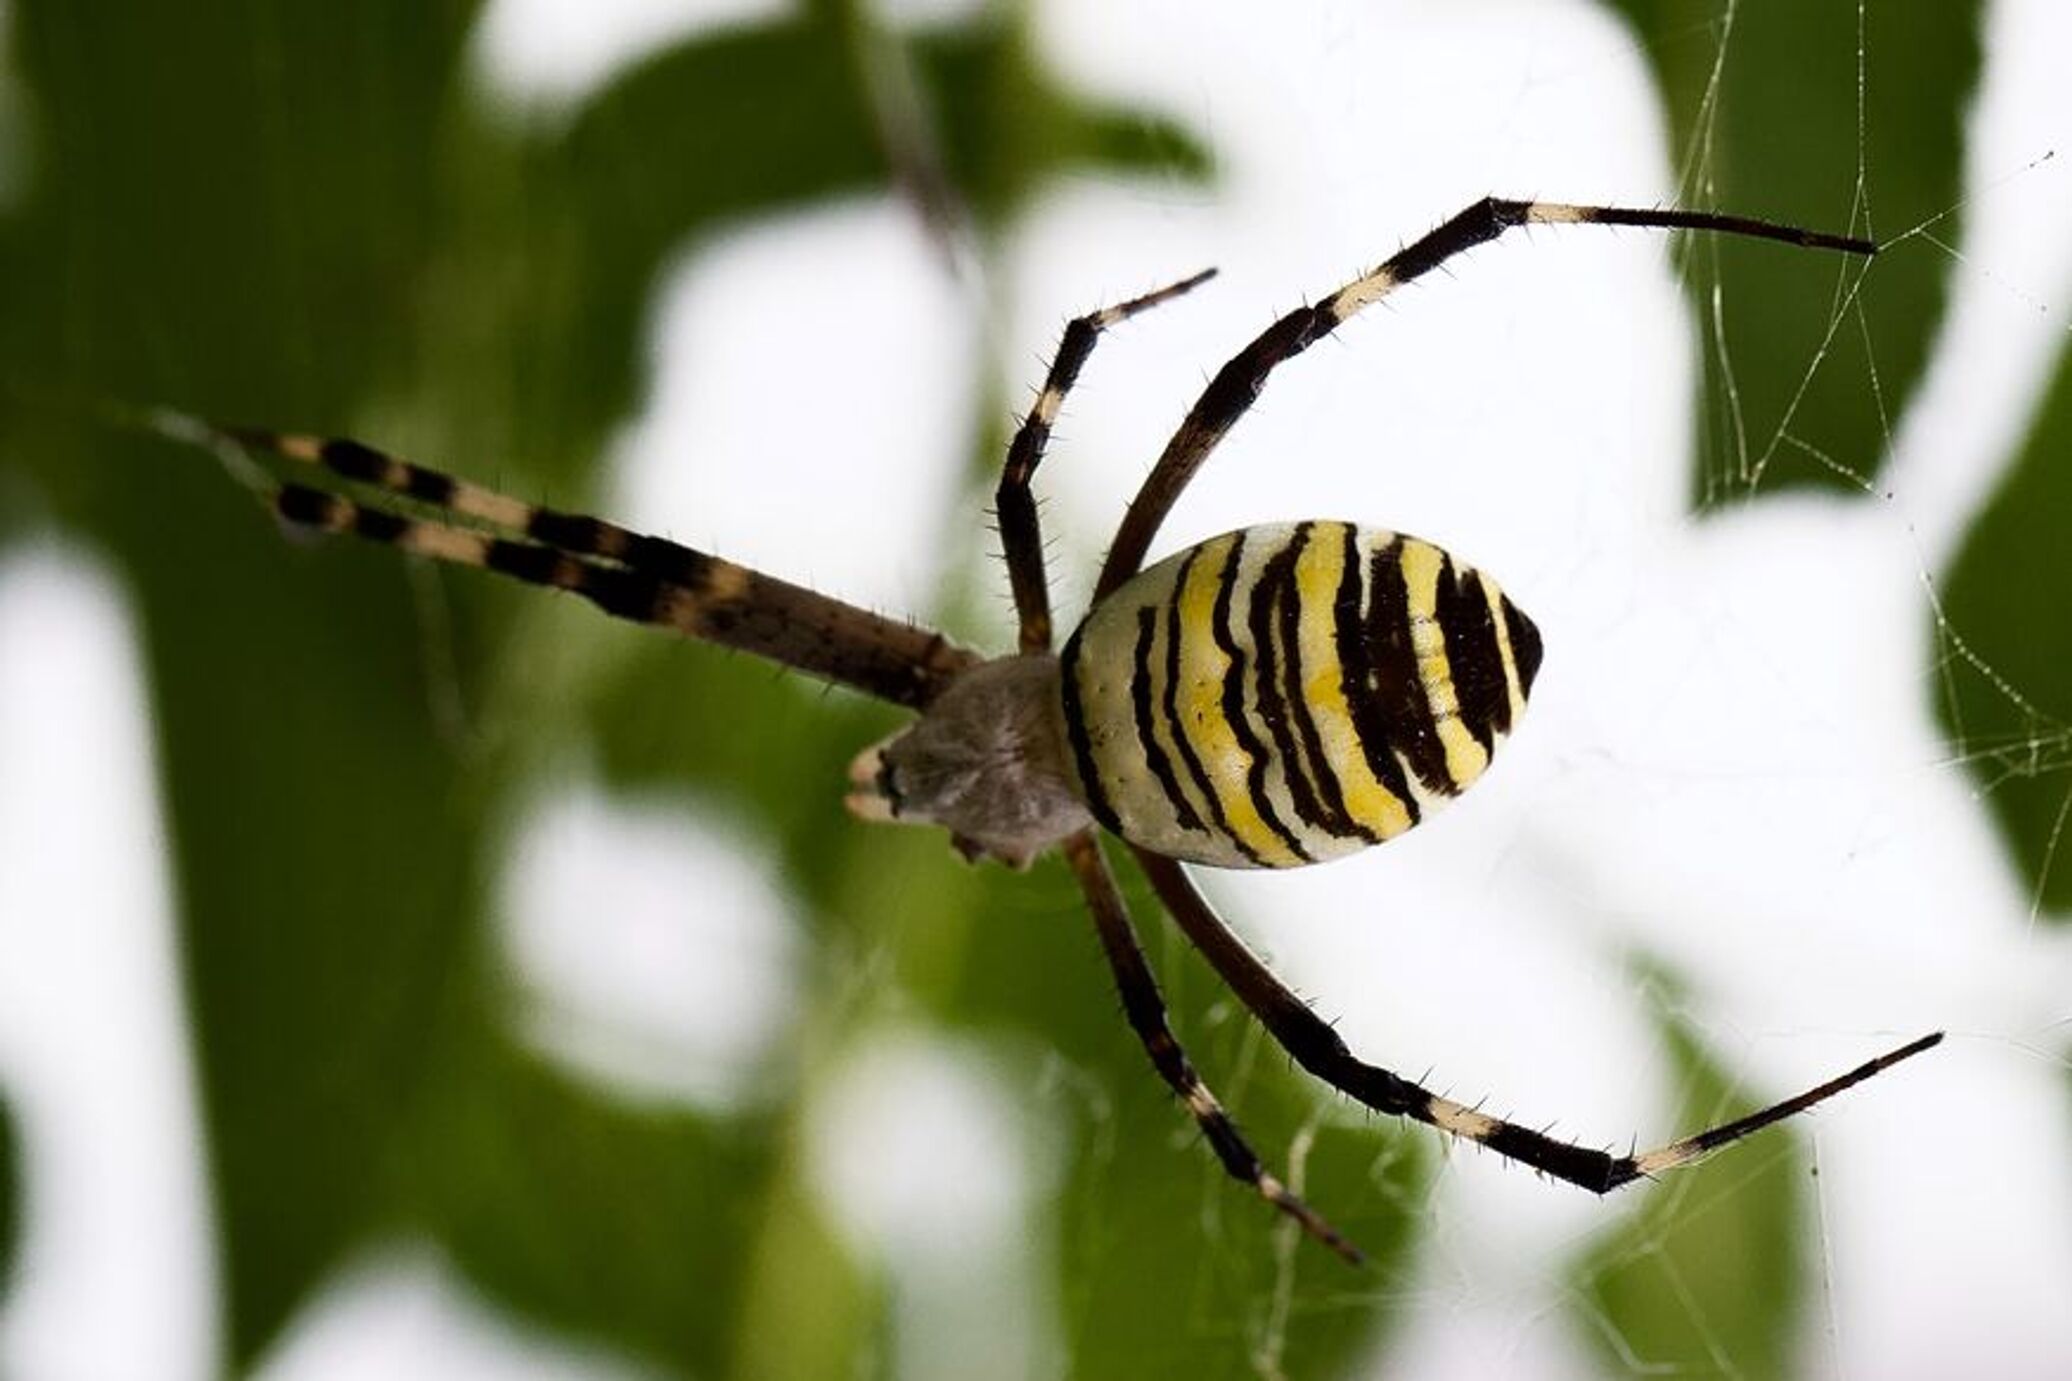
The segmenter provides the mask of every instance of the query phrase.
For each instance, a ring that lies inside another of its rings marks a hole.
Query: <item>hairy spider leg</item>
[[[1353,315],[1469,249],[1531,224],[1586,224],[1709,231],[1861,256],[1875,255],[1876,243],[1752,218],[1697,211],[1590,206],[1489,197],[1477,202],[1320,302],[1287,313],[1225,364],[1202,392],[1129,505],[1096,583],[1095,605],[1135,575],[1166,516],[1209,455],[1259,396],[1273,370],[1324,337]],[[1685,1163],[1817,1104],[1942,1041],[1933,1032],[1800,1095],[1751,1115],[1645,1153],[1620,1157],[1576,1147],[1461,1105],[1354,1057],[1330,1026],[1270,972],[1197,891],[1178,861],[1132,846],[1161,899],[1188,936],[1276,1040],[1311,1073],[1375,1110],[1421,1120],[1598,1193]]]
[[[1681,1166],[1817,1104],[1943,1041],[1942,1032],[1927,1034],[1798,1095],[1722,1125],[1643,1153],[1617,1155],[1577,1146],[1442,1097],[1409,1080],[1356,1058],[1333,1028],[1273,974],[1260,958],[1220,919],[1177,861],[1136,848],[1135,855],[1165,907],[1209,963],[1298,1064],[1326,1083],[1378,1112],[1411,1118],[1476,1143],[1568,1183],[1602,1195],[1635,1180]]]
[[[1212,1091],[1207,1087],[1169,1027],[1160,989],[1139,944],[1124,901],[1101,852],[1096,834],[1088,829],[1068,838],[1062,846],[1090,909],[1128,1019],[1162,1078],[1182,1101],[1227,1172],[1301,1226],[1306,1233],[1353,1265],[1364,1264],[1364,1254],[1263,1165]]]
[[[1711,231],[1863,256],[1876,254],[1875,243],[1744,217],[1686,210],[1598,207],[1489,197],[1479,201],[1316,304],[1292,310],[1257,337],[1219,370],[1182,422],[1127,510],[1093,592],[1096,604],[1137,571],[1165,517],[1207,457],[1256,400],[1273,370],[1326,336],[1353,315],[1465,251],[1495,239],[1511,229],[1532,224],[1583,224]]]
[[[984,660],[933,630],[879,614],[661,537],[638,533],[607,520],[531,503],[397,457],[354,440],[230,427],[158,409],[145,420],[151,429],[177,440],[240,448],[315,468],[338,480],[494,528],[434,521],[293,482],[275,485],[273,507],[289,523],[391,545],[439,561],[491,570],[527,583],[574,591],[612,615],[741,650],[909,708],[924,709],[957,676]]]
[[[1140,297],[1075,318],[1068,323],[1041,390],[1012,440],[995,496],[995,509],[1020,628],[1020,650],[1026,654],[1049,651],[1053,632],[1039,516],[1030,485],[1064,402],[1101,334],[1111,326],[1186,293],[1217,274],[1212,267]]]

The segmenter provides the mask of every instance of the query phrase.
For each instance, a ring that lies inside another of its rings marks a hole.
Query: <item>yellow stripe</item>
[[[1501,592],[1495,581],[1484,572],[1480,577],[1496,633],[1496,640],[1506,680],[1511,723],[1515,726],[1522,715],[1525,703],[1525,697],[1509,636],[1508,623],[1504,614]]]
[[[465,481],[455,480],[447,506],[451,509],[522,533],[536,511],[533,505]]]
[[[396,545],[409,552],[434,559],[478,567],[486,565],[489,539],[480,534],[440,524],[413,521],[396,537]]]
[[[1404,832],[1414,824],[1406,804],[1374,777],[1350,714],[1337,648],[1335,607],[1344,567],[1346,525],[1318,522],[1294,570],[1300,606],[1298,633],[1304,678],[1303,693],[1333,774],[1339,783],[1349,814],[1383,840]]]
[[[1419,673],[1446,758],[1447,771],[1458,792],[1473,782],[1488,765],[1488,754],[1462,723],[1445,646],[1445,637],[1436,615],[1437,586],[1445,554],[1427,542],[1405,538],[1399,555],[1408,597],[1410,633]]]
[[[1180,807],[1183,799],[1205,833],[1215,836],[1214,813],[1200,783],[1184,761],[1181,737],[1185,706],[1176,693],[1174,700],[1175,715],[1165,713],[1168,678],[1166,674],[1168,638],[1179,638],[1184,656],[1185,627],[1175,627],[1167,612],[1177,599],[1172,570],[1166,572],[1166,589],[1150,594],[1147,603],[1156,618],[1156,632],[1149,661],[1152,735],[1165,754],[1179,788],[1180,799],[1169,799],[1169,794],[1149,770],[1148,758],[1140,752],[1133,755],[1132,762],[1144,766],[1140,776],[1148,793],[1155,795],[1171,818],[1173,831],[1180,832]],[[1185,676],[1184,661],[1180,673]],[[1134,721],[1134,704],[1130,711]]]
[[[1222,576],[1236,542],[1237,533],[1204,544],[1190,569],[1186,585],[1177,592],[1181,638],[1180,681],[1176,703],[1181,722],[1174,729],[1186,735],[1208,774],[1234,837],[1270,866],[1295,866],[1305,861],[1293,853],[1266,824],[1249,792],[1246,776],[1252,757],[1240,746],[1222,708],[1223,681],[1231,663],[1214,638],[1214,612]]]

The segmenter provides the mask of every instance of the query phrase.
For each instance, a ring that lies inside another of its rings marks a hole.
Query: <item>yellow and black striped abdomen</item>
[[[1063,714],[1082,791],[1096,818],[1126,839],[1167,856],[1221,867],[1284,867],[1333,858],[1399,834],[1476,780],[1521,711],[1541,660],[1539,632],[1490,579],[1421,539],[1336,522],[1251,527],[1195,546],[1138,574],[1090,612],[1062,653]]]

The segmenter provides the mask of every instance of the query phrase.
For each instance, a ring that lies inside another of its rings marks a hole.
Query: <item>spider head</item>
[[[857,756],[850,769],[851,791],[845,802],[852,813],[865,820],[940,825],[950,830],[953,845],[966,859],[995,858],[1019,870],[1069,835],[1093,823],[1070,777],[1058,707],[1059,667],[1054,656],[1006,657],[977,666],[953,682],[918,719]]]

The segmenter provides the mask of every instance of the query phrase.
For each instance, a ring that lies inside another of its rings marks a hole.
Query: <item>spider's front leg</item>
[[[996,493],[995,508],[1020,626],[1019,648],[1024,654],[1049,652],[1052,639],[1052,623],[1039,520],[1031,482],[1064,401],[1102,332],[1111,326],[1190,291],[1215,275],[1212,268],[1137,298],[1076,318],[1068,324],[1043,386],[1012,441]]]
[[[514,580],[575,593],[615,617],[733,648],[896,704],[923,710],[982,659],[928,628],[885,616],[659,536],[637,532],[605,519],[536,504],[398,457],[351,439],[225,425],[165,408],[119,410],[118,423],[174,442],[214,450],[236,478],[294,528],[351,535],[447,564],[485,569]],[[249,461],[256,454],[298,469],[319,484],[287,479]]]

